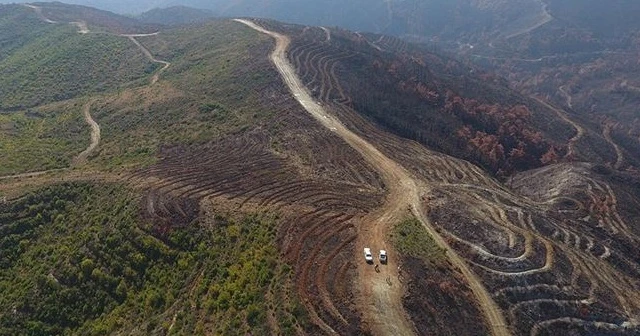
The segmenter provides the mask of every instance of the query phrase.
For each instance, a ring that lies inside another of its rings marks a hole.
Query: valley
[[[48,97],[1,92],[13,102],[0,116],[0,139],[6,154],[34,134],[28,148],[60,160],[48,170],[37,169],[46,155],[26,155],[3,165],[0,180],[0,286],[7,294],[0,297],[0,312],[0,334],[56,333],[75,334],[350,334],[552,335],[562,333],[617,335],[637,333],[640,327],[640,257],[634,249],[640,239],[638,177],[628,167],[636,162],[624,147],[617,145],[616,122],[599,129],[574,112],[574,86],[554,86],[563,99],[559,103],[529,90],[522,94],[507,87],[501,78],[399,39],[333,28],[291,25],[263,19],[212,20],[187,26],[145,27],[117,16],[59,4],[3,7],[44,36],[24,35],[21,47],[61,54],[55,67],[68,63],[82,70],[88,61],[76,61],[66,53],[113,37],[111,53],[95,54],[103,65],[130,54],[130,61],[107,79],[90,76],[74,94],[59,99],[53,89]],[[389,264],[372,266],[362,259],[362,247],[388,250]],[[63,36],[76,39],[70,47],[45,41]],[[0,58],[0,72],[12,61],[11,54]],[[66,27],[65,20],[86,24]],[[65,78],[54,87],[65,89]]]

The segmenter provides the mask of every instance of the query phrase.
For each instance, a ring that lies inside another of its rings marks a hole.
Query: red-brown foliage
[[[499,104],[482,103],[475,99],[466,99],[448,91],[443,110],[456,116],[463,122],[464,126],[457,130],[456,135],[463,140],[492,168],[507,173],[519,168],[527,166],[532,167],[554,163],[559,160],[558,148],[545,140],[542,133],[531,128],[531,113],[526,105],[503,106]]]

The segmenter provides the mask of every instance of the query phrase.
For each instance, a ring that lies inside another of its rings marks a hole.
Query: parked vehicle
[[[369,263],[373,262],[373,257],[370,248],[366,248],[365,246],[364,250],[364,254],[365,260]]]
[[[387,262],[387,254],[385,250],[380,250],[379,257],[379,259],[382,264],[386,264]]]

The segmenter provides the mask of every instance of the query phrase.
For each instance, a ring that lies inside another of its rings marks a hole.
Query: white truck
[[[386,264],[387,260],[387,252],[384,250],[380,250],[379,257],[379,259],[382,264]]]
[[[366,262],[370,263],[373,262],[373,257],[371,251],[371,249],[367,247],[365,247],[364,250],[364,255]]]

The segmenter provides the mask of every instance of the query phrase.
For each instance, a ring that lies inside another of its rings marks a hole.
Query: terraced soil
[[[145,192],[145,215],[160,230],[192,221],[204,203],[236,211],[251,210],[276,211],[282,215],[277,241],[284,258],[293,266],[295,290],[313,325],[302,334],[416,334],[430,321],[406,309],[414,304],[405,297],[406,292],[424,302],[447,291],[444,282],[430,287],[434,293],[415,290],[419,274],[399,270],[407,266],[389,243],[388,228],[412,212],[440,247],[444,247],[453,272],[459,273],[458,296],[467,311],[483,317],[486,325],[476,325],[478,333],[544,335],[571,332],[633,334],[640,332],[640,256],[636,253],[640,233],[634,208],[640,204],[633,188],[634,177],[586,164],[554,165],[513,176],[505,186],[471,163],[428,150],[423,146],[384,131],[352,109],[349,95],[340,81],[342,61],[355,55],[334,45],[341,32],[313,28],[287,31],[290,38],[276,32],[280,25],[243,21],[251,27],[278,39],[272,58],[293,96],[276,92],[270,100],[283,111],[274,120],[202,146],[165,146],[156,164],[129,174],[118,175],[74,171],[46,180],[47,174],[33,175],[34,183],[48,183],[62,179],[88,179],[123,180]],[[390,262],[379,272],[362,261],[361,248],[370,244],[390,250]],[[353,34],[377,52],[402,48],[402,43],[390,38],[372,42]],[[453,312],[438,323],[461,323],[454,307],[442,307]],[[291,300],[290,293],[271,293],[273,300]],[[11,185],[1,185],[0,190],[13,190]],[[166,323],[170,325],[174,315],[168,313]]]
[[[425,183],[423,201],[415,212],[423,212],[434,224],[436,230],[477,276],[504,313],[512,333],[521,334],[546,334],[563,330],[594,330],[633,333],[638,331],[638,296],[640,287],[635,273],[638,268],[638,261],[627,247],[638,239],[636,230],[615,209],[615,192],[602,177],[585,180],[582,174],[556,173],[542,169],[531,174],[540,176],[514,183],[515,191],[496,181],[471,164],[429,151],[419,145],[381,132],[349,107],[349,100],[339,83],[340,61],[351,55],[338,48],[320,47],[319,33],[309,29],[294,39],[289,57],[315,98],[333,110],[342,122],[393,160],[400,162],[415,176]],[[579,141],[583,132],[580,125],[566,118],[563,111],[554,109],[562,119],[572,124],[577,131],[571,143]],[[588,190],[586,195],[571,197],[577,190]],[[615,242],[617,249],[596,242]],[[536,178],[548,181],[540,186]],[[578,169],[569,164],[564,167],[570,170]]]
[[[401,220],[408,207],[420,220],[425,228],[434,238],[437,244],[443,248],[448,249],[448,244],[442,239],[422,212],[420,196],[428,186],[424,185],[419,187],[419,183],[402,167],[387,157],[371,144],[348,129],[337,119],[310,97],[307,90],[301,83],[285,56],[285,51],[289,44],[289,37],[266,30],[252,22],[244,20],[237,20],[256,30],[274,37],[277,42],[275,51],[271,54],[271,58],[288,86],[298,101],[316,120],[327,128],[335,132],[357,151],[381,173],[388,191],[387,201],[369,220],[374,223],[372,228],[364,229],[360,236],[361,246],[368,244],[376,246],[389,246],[387,231],[392,224]],[[360,284],[364,285],[359,304],[366,317],[365,322],[369,323],[376,334],[411,334],[414,328],[408,320],[401,303],[403,292],[401,286],[385,286],[382,280],[371,271],[370,267],[360,266]],[[505,335],[509,334],[500,312],[480,282],[467,266],[453,251],[448,255],[452,263],[462,271],[487,319],[494,335]],[[386,275],[392,279],[398,279],[398,273],[393,264],[386,268]],[[391,246],[391,256],[396,256]]]

